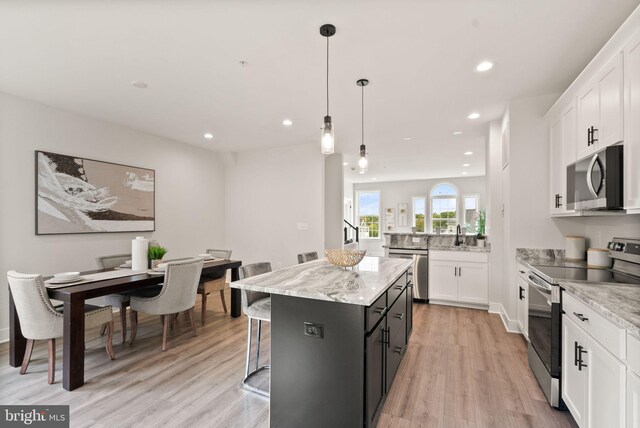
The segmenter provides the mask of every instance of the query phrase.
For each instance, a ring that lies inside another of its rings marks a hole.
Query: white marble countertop
[[[434,251],[450,251],[473,252],[480,252],[487,253],[491,252],[490,247],[466,246],[468,245],[460,246],[445,246],[429,245],[427,249]]]
[[[640,337],[640,285],[613,283],[602,283],[570,281],[562,281],[559,285],[564,290],[577,298],[608,319],[624,328],[629,332]]]
[[[376,257],[367,256],[354,270],[346,270],[331,264],[325,259],[318,260],[288,267],[264,274],[233,282],[229,285],[233,288],[312,299],[338,302],[369,306],[393,284],[412,264],[414,260],[408,259]]]

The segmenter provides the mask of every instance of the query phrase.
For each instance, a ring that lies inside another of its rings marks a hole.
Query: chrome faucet
[[[456,229],[456,233],[455,246],[460,246],[464,243],[463,242],[461,235],[461,228],[460,224],[458,224]]]

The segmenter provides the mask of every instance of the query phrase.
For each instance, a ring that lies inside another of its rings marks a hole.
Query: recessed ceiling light
[[[350,164],[347,162],[343,162],[343,166],[347,166]]]
[[[476,71],[480,72],[484,72],[489,70],[492,69],[493,65],[493,63],[489,61],[483,61],[476,66]]]
[[[405,141],[409,141],[413,138],[409,137],[404,137],[403,140]]]
[[[468,152],[464,152],[464,155],[471,155],[474,153],[471,151],[466,151]]]
[[[371,179],[374,180],[374,181],[378,179],[374,177]]]
[[[286,126],[290,126],[294,123],[289,119],[284,119],[282,122],[283,125]]]
[[[148,86],[145,82],[141,81],[131,81],[130,84],[135,87],[138,88],[143,89],[148,87]]]
[[[453,135],[461,135],[462,133],[462,131],[457,131],[453,132]]]
[[[467,175],[469,173],[465,172],[460,173],[463,175]]]
[[[470,164],[468,163],[466,163],[461,166],[466,167],[470,166]]]
[[[209,133],[205,133],[204,136],[204,138],[209,139],[213,139],[214,135],[213,137],[213,134]]]
[[[480,114],[476,112],[474,112],[470,114],[466,117],[469,119],[476,119],[480,117]]]

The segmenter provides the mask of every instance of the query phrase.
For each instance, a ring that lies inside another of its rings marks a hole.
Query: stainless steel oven
[[[529,301],[528,308],[528,332],[530,341],[528,346],[529,364],[548,401],[553,407],[560,408],[561,404],[560,398],[561,340],[560,333],[561,313],[560,290],[558,285],[546,280],[532,272],[527,276]]]

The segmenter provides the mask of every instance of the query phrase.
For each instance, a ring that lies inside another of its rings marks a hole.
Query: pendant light
[[[359,174],[365,174],[368,170],[368,160],[366,156],[366,147],[364,143],[364,87],[370,82],[366,79],[361,79],[357,81],[357,85],[362,88],[362,141],[360,147],[360,157],[358,161]]]
[[[336,30],[335,26],[330,24],[325,24],[320,27],[320,34],[326,38],[327,42],[327,95],[327,111],[322,129],[321,138],[321,154],[330,154],[334,153],[334,126],[332,123],[331,117],[329,114],[329,38],[335,34]]]

